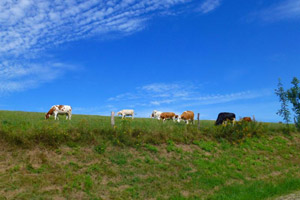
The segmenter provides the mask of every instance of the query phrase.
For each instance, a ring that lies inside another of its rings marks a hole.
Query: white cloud
[[[203,2],[198,9],[201,13],[205,14],[214,10],[218,7],[220,6],[221,2],[220,0],[207,0]]]
[[[165,92],[171,90],[176,90],[180,88],[181,87],[177,84],[169,84],[159,83],[155,83],[153,84],[146,85],[142,87],[141,88],[141,89],[146,91],[153,92]]]
[[[201,4],[199,9],[203,13],[207,13],[217,8],[220,4],[220,0],[207,0],[199,2],[192,0],[111,0],[107,1],[99,0],[31,0],[0,0],[0,71],[0,92],[6,92],[19,91],[36,87],[40,84],[54,80],[70,69],[66,66],[62,67],[60,73],[56,68],[55,63],[40,63],[32,59],[40,60],[46,50],[65,43],[95,36],[103,36],[110,33],[116,33],[122,35],[127,35],[143,29],[146,25],[146,21],[157,15],[168,15],[182,12],[182,10]],[[138,89],[142,92],[146,92],[149,96],[152,92],[153,98],[162,98],[152,102],[162,104],[169,101],[162,99],[168,97],[186,97],[192,92],[191,87],[187,90],[176,84],[171,85],[167,84],[151,84]],[[125,98],[133,100],[141,97],[141,94],[125,94],[110,98],[111,101]],[[164,91],[172,91],[170,94]]]
[[[1,27],[0,38],[0,53],[5,54],[21,54],[25,52],[29,49],[35,52],[48,48],[53,45],[57,45],[66,42],[80,39],[99,34],[111,32],[129,33],[143,29],[145,19],[150,18],[156,12],[161,12],[170,9],[174,6],[189,2],[189,0],[170,0],[166,1],[156,0],[113,0],[109,1],[95,0],[84,1],[80,0],[50,0],[46,1],[34,0],[2,0],[0,4],[0,23]]]
[[[170,99],[164,99],[166,100],[155,101],[151,101],[150,104],[151,105],[159,106],[163,104],[169,104],[175,101],[175,98],[174,100]]]
[[[263,10],[256,14],[256,15],[260,16],[263,20],[268,21],[273,21],[289,19],[295,19],[300,18],[300,0],[283,0],[285,1],[281,1],[281,3],[276,4],[264,10]]]
[[[109,98],[110,104],[114,104],[116,108],[129,107],[137,107],[145,109],[154,108],[159,109],[166,108],[181,109],[185,109],[191,107],[206,105],[224,104],[225,103],[252,99],[256,99],[271,95],[273,93],[268,90],[248,91],[244,91],[226,94],[202,94],[202,85],[193,83],[184,82],[180,84],[173,83],[169,84],[163,83],[155,83],[136,88],[135,92],[121,94],[113,98]]]
[[[13,62],[7,61],[0,63],[0,95],[3,94],[13,92],[21,91],[39,86],[41,84],[49,82],[54,80],[63,75],[65,71],[75,70],[76,67],[69,65],[61,63],[47,63],[39,64],[22,62],[22,65],[20,61]]]
[[[152,18],[155,14],[164,15],[171,13],[180,5],[184,5],[193,0],[169,0],[165,1],[157,0],[110,0],[108,1],[98,0],[7,0],[0,0],[0,72],[0,92],[8,92],[25,90],[26,89],[36,87],[40,84],[54,80],[69,69],[64,66],[59,73],[56,73],[55,67],[55,63],[42,64],[31,60],[34,59],[39,60],[46,50],[67,42],[79,40],[95,36],[102,36],[109,33],[117,33],[123,35],[127,35],[143,29],[147,20]],[[50,70],[52,73],[46,76]]]
[[[208,105],[219,104],[223,103],[236,101],[238,100],[253,99],[271,95],[272,93],[268,90],[261,90],[257,91],[244,91],[235,93],[223,94],[217,94],[202,96],[190,97],[182,99],[185,100],[189,102],[191,102],[187,104],[191,106],[198,105]]]

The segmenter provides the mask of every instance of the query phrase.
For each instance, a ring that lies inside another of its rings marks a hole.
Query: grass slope
[[[275,124],[251,125],[242,126],[242,133],[238,130],[233,132],[232,137],[221,137],[223,133],[230,133],[231,128],[214,128],[211,121],[201,121],[201,128],[200,132],[194,125],[187,126],[183,124],[163,123],[151,119],[122,120],[116,119],[116,128],[110,128],[109,117],[74,115],[72,121],[67,121],[61,117],[60,121],[45,121],[42,113],[31,113],[0,111],[0,199],[58,199],[62,198],[73,199],[264,199],[284,194],[300,189],[300,148],[299,144],[300,138],[297,134],[285,135],[281,133],[282,125]],[[247,132],[249,128],[253,132]],[[266,132],[258,134],[262,130]]]

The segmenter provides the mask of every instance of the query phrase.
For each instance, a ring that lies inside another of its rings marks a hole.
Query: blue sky
[[[134,108],[138,117],[149,116],[153,109],[180,113],[188,109],[201,113],[202,119],[215,119],[219,111],[235,112],[237,116],[255,116],[260,121],[279,121],[280,117],[276,115],[279,105],[278,100],[274,93],[279,76],[287,88],[294,75],[299,77],[300,67],[300,0],[256,0],[248,1],[208,0],[106,0],[66,0],[44,1],[32,0],[1,0],[0,5],[0,110],[15,110],[45,112],[53,105],[59,104],[72,105],[74,113],[83,114],[109,115],[111,111],[116,111],[126,108]]]

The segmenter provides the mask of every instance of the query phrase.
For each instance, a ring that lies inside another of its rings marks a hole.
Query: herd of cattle
[[[194,121],[194,112],[192,111],[184,111],[181,115],[177,115],[173,112],[163,112],[155,110],[154,110],[151,115],[150,117],[156,119],[165,121],[166,120],[171,120],[179,122],[183,121],[188,124],[189,122],[193,123]],[[44,119],[48,119],[51,115],[53,115],[55,120],[58,119],[58,115],[66,115],[66,120],[71,120],[72,110],[71,106],[65,105],[55,105],[50,108],[50,110],[46,114]],[[221,112],[223,113],[219,113],[218,117],[215,123],[217,125],[223,124],[226,121],[235,121],[236,117],[235,113]],[[133,120],[134,118],[134,110],[122,110],[117,113],[118,116],[121,115],[123,120],[126,116],[131,116]],[[250,122],[253,120],[249,117],[245,117],[241,119],[244,121]]]

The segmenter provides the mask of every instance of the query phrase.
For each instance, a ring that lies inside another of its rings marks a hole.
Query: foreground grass
[[[246,137],[239,144],[235,144],[225,139],[215,139],[195,130],[193,126],[177,125],[170,123],[163,124],[152,120],[138,119],[129,125],[117,119],[116,126],[121,126],[122,131],[138,129],[158,137],[151,140],[142,134],[138,137],[143,138],[142,142],[134,143],[127,143],[116,139],[123,139],[117,135],[101,137],[112,131],[108,118],[95,116],[75,116],[71,122],[63,120],[56,122],[52,120],[45,122],[41,113],[0,112],[0,132],[5,134],[0,141],[0,199],[57,199],[61,197],[69,199],[263,199],[284,194],[300,189],[300,148],[299,144],[300,138],[296,133],[286,136],[275,131],[281,129],[275,125],[268,125],[272,131],[259,137]],[[31,137],[8,137],[14,134],[28,134],[37,135],[33,132],[45,129],[44,136],[49,132],[55,136],[58,127],[66,131],[66,135],[77,134],[82,131],[89,137],[76,136],[60,138],[62,133],[59,133],[59,139],[43,136],[49,140],[54,140],[53,144],[45,141],[41,135],[37,145],[32,145],[31,141],[25,141]],[[209,129],[213,122],[205,121],[200,123],[205,128]],[[13,138],[20,139],[19,143],[12,142]],[[136,137],[132,134],[123,138]],[[173,129],[175,133],[168,133]]]

